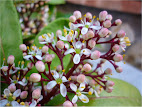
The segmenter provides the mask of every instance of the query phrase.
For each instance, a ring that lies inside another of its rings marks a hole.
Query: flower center
[[[79,49],[75,49],[76,53],[79,54],[80,54],[81,50]]]
[[[77,96],[81,96],[81,93],[78,89],[76,92]]]
[[[89,28],[89,25],[85,25],[86,28]]]
[[[57,84],[61,84],[62,83],[62,79],[60,78],[59,78],[56,80]]]

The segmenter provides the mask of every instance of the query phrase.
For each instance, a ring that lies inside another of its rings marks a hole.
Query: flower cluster
[[[48,11],[49,13],[49,8],[47,4],[49,0],[42,1],[38,0],[37,0],[32,3],[18,4],[16,7],[20,17],[20,22],[22,30],[22,34],[25,35],[33,35],[38,33],[43,27],[48,25],[48,19],[49,15]],[[37,18],[33,18],[33,14],[35,17]]]
[[[130,41],[123,30],[119,31],[116,36],[108,40],[104,38],[110,38],[111,32],[108,28],[121,25],[122,22],[119,18],[112,23],[112,16],[105,11],[100,12],[99,18],[97,18],[88,12],[83,16],[80,11],[75,11],[69,19],[69,28],[64,27],[63,32],[61,30],[57,30],[56,34],[51,33],[44,34],[38,37],[39,43],[43,45],[43,47],[38,47],[34,45],[30,47],[26,46],[25,44],[21,44],[19,47],[23,54],[23,58],[27,63],[27,67],[24,61],[18,63],[18,67],[15,67],[14,60],[14,56],[10,55],[7,60],[8,66],[5,60],[1,68],[1,77],[6,81],[0,81],[3,83],[7,83],[9,86],[5,89],[0,101],[0,105],[5,106],[38,106],[46,104],[56,96],[60,94],[66,99],[62,106],[67,107],[77,106],[77,101],[80,100],[84,103],[90,102],[88,96],[93,95],[93,97],[100,97],[99,93],[100,94],[103,90],[109,93],[113,91],[114,82],[109,80],[107,76],[112,75],[112,71],[108,66],[107,70],[102,68],[106,61],[110,62],[118,73],[122,73],[122,68],[115,63],[123,60],[123,56],[118,53],[119,48],[125,51],[126,46],[130,46]],[[98,44],[110,44],[110,49],[106,53],[102,53],[96,49]],[[66,68],[64,65],[63,58],[70,53],[71,56],[69,65]],[[60,62],[56,68],[52,69],[52,62],[57,56]],[[93,65],[89,63],[89,60],[96,60],[101,59],[98,63],[93,64],[96,65],[96,69],[91,69]],[[70,100],[68,93],[71,93],[75,96]],[[53,51],[56,54],[51,54],[49,50]],[[53,38],[57,37],[57,41]],[[26,76],[30,73],[30,77]]]

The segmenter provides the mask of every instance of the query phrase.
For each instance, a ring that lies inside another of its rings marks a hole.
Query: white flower
[[[88,94],[91,95],[94,93],[96,96],[96,97],[100,97],[99,96],[96,90],[95,91],[95,87],[91,87],[93,88],[90,88]]]
[[[21,81],[18,80],[19,79],[19,75],[17,79],[17,80],[13,80],[10,78],[9,78],[11,81],[11,84],[17,84],[17,83],[23,86],[26,86],[27,84],[27,82],[25,78],[21,79],[23,80]]]
[[[125,38],[120,38],[120,45],[123,51],[125,51],[126,46],[130,46],[131,45],[130,41],[128,37],[123,37]]]
[[[17,97],[19,97],[21,93],[21,91],[22,90],[18,89],[12,94],[9,89],[5,89],[4,92],[4,98],[6,99],[0,100],[0,105],[3,106],[11,106],[16,107],[14,106],[19,106],[19,103],[16,101],[15,101]]]
[[[81,49],[83,44],[79,41],[74,43],[74,48],[76,49],[71,48],[64,52],[66,53],[64,53],[65,55],[75,52],[76,54],[74,56],[73,61],[76,65],[77,64],[80,62],[80,59],[83,54],[86,55],[90,55],[91,54],[91,50],[87,49],[88,48],[82,49]]]
[[[59,74],[55,71],[51,71],[52,74],[55,80],[50,81],[47,85],[47,89],[51,89],[57,84],[61,85],[60,86],[60,92],[63,97],[65,97],[67,95],[67,91],[66,87],[63,83],[68,81],[65,76]]]
[[[82,82],[77,90],[77,86],[75,84],[71,83],[70,86],[70,88],[77,94],[73,97],[72,102],[73,103],[75,104],[77,102],[78,98],[84,103],[88,103],[89,101],[88,97],[85,95],[81,93],[85,93],[83,91],[85,88],[85,84],[83,83]]]
[[[10,69],[9,72],[9,74],[13,74],[17,72],[19,70],[15,69],[16,70]],[[3,69],[5,67],[9,68],[7,67],[9,66],[2,66],[0,69]],[[7,75],[7,71],[3,71],[4,75]]]
[[[74,24],[75,27],[80,28],[78,27],[83,27],[81,31],[81,34],[86,34],[87,33],[89,28],[91,28],[95,30],[97,30],[101,29],[101,27],[98,23],[98,25],[93,25],[93,19],[91,22],[87,22],[85,17],[83,22],[81,19],[82,24]]]

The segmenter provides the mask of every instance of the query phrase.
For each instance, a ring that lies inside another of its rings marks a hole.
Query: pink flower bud
[[[10,84],[10,86],[8,86],[8,89],[11,91],[9,92],[13,92],[16,91],[16,87],[15,84]]]
[[[29,8],[30,8],[30,4],[27,4],[26,7]]]
[[[57,36],[62,35],[62,31],[61,30],[57,30],[56,33]]]
[[[115,24],[118,26],[122,24],[122,21],[120,19],[116,19],[118,20],[115,20]]]
[[[119,62],[123,60],[123,59],[122,55],[118,54],[115,54],[113,58],[115,62]]]
[[[44,72],[45,68],[45,64],[41,61],[37,61],[35,65],[36,69],[40,72]]]
[[[76,21],[76,17],[74,16],[70,16],[69,19],[70,22],[75,22]]]
[[[39,99],[41,95],[41,90],[42,89],[39,88],[35,89],[32,93],[32,98],[37,99]]]
[[[43,46],[42,49],[43,54],[44,53],[48,52],[48,48],[49,50],[48,46]]]
[[[28,54],[25,52],[24,51],[23,56],[26,56]]]
[[[115,44],[112,48],[113,51],[115,52],[119,50],[119,45]]]
[[[30,69],[32,69],[34,65],[33,63],[30,63],[26,66]]]
[[[123,38],[126,34],[125,31],[121,30],[117,33],[117,35],[119,38]]]
[[[20,95],[20,98],[23,99],[27,98],[28,92],[26,91],[22,91]]]
[[[66,42],[65,44],[65,48],[68,49],[69,47],[69,46]]]
[[[116,68],[116,71],[119,73],[121,73],[123,70],[120,66]]]
[[[46,55],[45,56],[45,61],[50,62],[54,59],[53,58],[52,55],[48,54]]]
[[[3,66],[2,69],[2,71],[6,72],[8,70],[8,66]]]
[[[105,73],[111,75],[112,74],[112,70],[109,68],[108,67],[105,71]]]
[[[107,28],[111,27],[111,21],[109,20],[107,20],[103,22],[104,27]]]
[[[30,81],[35,82],[39,82],[41,79],[41,75],[37,73],[32,73],[30,76]]]
[[[85,35],[82,35],[82,37],[84,40],[88,40],[89,38],[87,34],[83,34]]]
[[[94,32],[91,30],[90,29],[87,33],[89,39],[90,38],[94,37]]]
[[[111,22],[112,18],[112,15],[108,14],[106,17],[106,19],[110,20]]]
[[[108,14],[107,11],[102,11],[101,13],[100,11],[99,18],[100,21],[105,21],[107,14]]]
[[[111,93],[113,89],[113,87],[106,87],[106,90],[105,91],[109,93]]]
[[[27,50],[27,48],[25,44],[22,44],[19,46],[20,50],[25,51]]]
[[[82,83],[85,81],[85,75],[83,74],[79,74],[77,77],[77,82]]]
[[[91,69],[91,65],[87,63],[83,66],[83,70],[86,72],[89,72]]]
[[[7,60],[7,63],[12,65],[14,63],[14,59],[15,59],[13,55],[10,55]]]
[[[92,48],[94,48],[96,44],[97,43],[93,40],[89,40],[88,45]]]
[[[112,81],[108,80],[105,85],[108,87],[110,87],[114,86],[115,83]]]
[[[91,53],[91,59],[95,60],[99,58],[100,58],[100,52],[97,50],[95,50],[95,51]]]
[[[41,36],[38,37],[39,42],[43,42],[44,40],[45,39]]]
[[[71,102],[67,100],[67,102],[66,100],[63,104],[63,107],[73,107],[72,103]]]
[[[107,28],[103,28],[98,32],[100,33],[98,33],[100,37],[104,37],[107,36],[107,35],[109,31]]]
[[[73,15],[77,18],[76,19],[82,18],[80,17],[82,16],[80,11],[74,11]]]
[[[96,82],[94,80],[90,80],[89,83],[89,85],[94,86],[95,86]]]
[[[77,81],[77,76],[71,76],[71,80],[76,81]]]
[[[86,18],[92,19],[92,14],[89,12],[86,13]]]
[[[62,49],[64,48],[64,42],[62,41],[57,41],[57,45],[56,43],[57,48]]]
[[[61,71],[62,70],[62,66],[60,65],[58,65],[56,69],[57,71]]]

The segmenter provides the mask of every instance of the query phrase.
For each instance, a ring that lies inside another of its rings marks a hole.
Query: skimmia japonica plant
[[[3,92],[0,103],[3,106],[38,106],[46,104],[51,100],[57,95],[59,94],[66,99],[63,104],[63,106],[68,107],[77,106],[78,99],[84,103],[89,103],[89,96],[94,94],[95,97],[99,97],[99,95],[103,90],[111,94],[115,82],[108,80],[108,76],[112,74],[112,70],[108,67],[107,69],[103,69],[103,66],[107,60],[114,66],[116,72],[121,73],[123,69],[115,63],[123,60],[123,56],[117,52],[121,48],[124,52],[126,47],[127,46],[131,45],[129,39],[123,30],[119,31],[112,39],[107,40],[104,38],[109,38],[112,32],[108,29],[112,27],[120,25],[123,23],[119,18],[112,23],[112,16],[105,11],[100,12],[99,18],[95,18],[92,14],[88,12],[83,17],[80,11],[75,11],[70,18],[69,28],[64,27],[63,32],[61,30],[57,30],[56,34],[52,33],[48,33],[39,36],[39,43],[45,45],[42,47],[38,47],[34,45],[30,48],[24,44],[19,45],[21,51],[23,51],[23,58],[29,61],[26,67],[23,61],[16,67],[14,63],[14,56],[10,55],[7,60],[8,65],[7,66],[5,60],[1,68],[1,77],[6,81],[0,81],[9,85]],[[102,54],[96,47],[99,44],[110,44],[110,48],[107,52]],[[63,58],[69,54],[71,55],[70,67],[65,67],[63,64]],[[51,69],[52,62],[56,55],[59,58],[60,62],[55,69]],[[92,60],[96,60],[101,59],[99,63],[93,63],[96,65],[96,69],[92,69],[92,65],[87,61]],[[71,99],[67,93],[71,93],[75,96],[73,97]],[[36,68],[37,73],[33,73],[31,72],[33,68]],[[52,50],[55,54],[50,54],[48,50]],[[26,78],[28,73],[30,73],[30,78]]]

